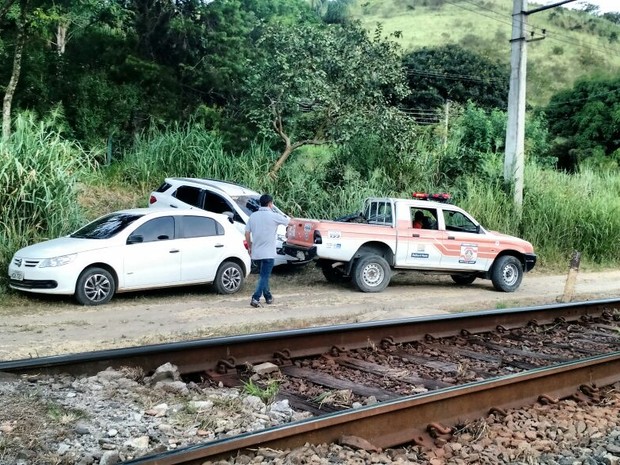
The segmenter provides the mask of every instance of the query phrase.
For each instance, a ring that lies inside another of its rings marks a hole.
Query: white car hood
[[[30,258],[35,259],[50,258],[70,254],[83,252],[102,248],[110,245],[109,239],[93,239],[73,238],[68,236],[31,245],[16,251],[15,256],[21,258]]]

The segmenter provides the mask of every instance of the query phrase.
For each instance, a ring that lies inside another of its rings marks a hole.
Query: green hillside
[[[510,48],[512,0],[360,0],[351,10],[352,15],[363,23],[366,28],[373,30],[379,22],[386,34],[399,31],[401,35],[397,40],[406,52],[427,46],[433,47],[453,43],[507,64],[510,60]],[[544,40],[528,42],[528,103],[536,105],[545,104],[554,92],[571,87],[577,79],[588,76],[617,76],[620,72],[620,26],[608,20],[579,11],[556,8],[530,15],[528,19],[528,29],[536,39],[545,36]],[[528,10],[540,6],[530,2]]]

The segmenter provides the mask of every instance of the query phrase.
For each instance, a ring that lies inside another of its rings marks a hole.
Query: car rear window
[[[168,190],[172,185],[166,182],[164,182],[157,188],[156,192],[162,193]]]
[[[70,237],[76,238],[97,239],[105,239],[113,237],[135,221],[143,216],[142,214],[118,213],[113,213],[100,218],[90,223],[73,233]]]

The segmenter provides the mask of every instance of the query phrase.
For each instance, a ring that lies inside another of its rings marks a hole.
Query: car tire
[[[218,294],[232,294],[238,292],[243,286],[245,278],[243,271],[240,265],[232,261],[224,261],[219,268],[214,283],[215,288]]]
[[[360,291],[368,293],[383,291],[389,284],[391,277],[391,269],[387,261],[382,257],[373,253],[372,255],[364,255],[357,260],[353,268],[352,278],[355,285]]]
[[[505,255],[496,259],[492,269],[491,278],[494,288],[499,291],[506,292],[513,292],[517,290],[521,283],[524,274],[522,264],[516,257],[509,255]]]
[[[452,280],[457,284],[460,285],[467,285],[471,284],[475,281],[477,276],[474,274],[470,274],[472,275],[451,275]]]
[[[343,273],[342,269],[338,267],[336,268],[332,267],[330,263],[322,263],[321,268],[322,272],[327,281],[331,283],[341,284],[350,282],[352,278],[351,276],[347,276]]]
[[[97,267],[91,267],[84,270],[79,277],[76,285],[75,296],[76,300],[81,304],[87,306],[93,306],[105,304],[111,300],[116,291],[116,285],[115,280],[111,273],[105,269]]]

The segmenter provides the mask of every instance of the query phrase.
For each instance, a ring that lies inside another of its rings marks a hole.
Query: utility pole
[[[514,192],[514,202],[520,215],[523,201],[525,112],[526,96],[527,36],[526,28],[528,15],[556,7],[577,0],[565,0],[552,4],[526,11],[527,5],[527,0],[513,0],[511,47],[511,70],[508,103],[508,113],[506,135],[504,166],[504,180],[513,186]]]

